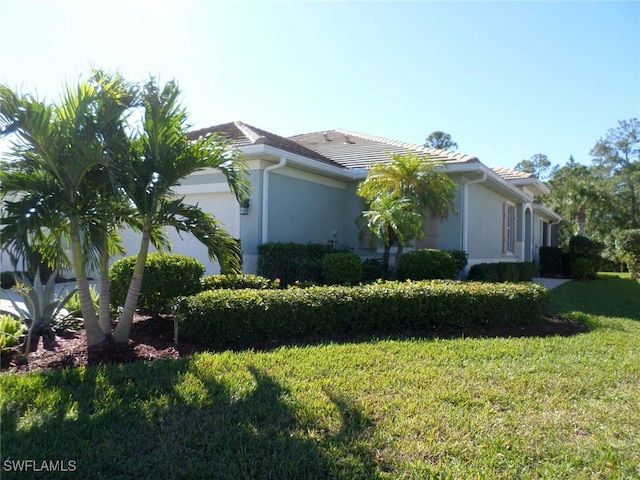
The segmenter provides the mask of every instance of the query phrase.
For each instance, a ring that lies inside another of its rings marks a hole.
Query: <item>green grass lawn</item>
[[[176,361],[69,369],[55,372],[0,376],[2,425],[2,478],[50,478],[251,479],[255,478],[472,479],[640,479],[640,283],[612,274],[590,283],[569,282],[551,292],[552,312],[586,322],[592,331],[573,337],[499,339],[385,340],[373,342],[283,348],[269,352],[202,354]],[[21,474],[7,471],[8,461],[27,459],[73,461],[74,472]]]

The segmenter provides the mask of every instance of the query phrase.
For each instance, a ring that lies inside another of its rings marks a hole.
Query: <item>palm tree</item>
[[[220,263],[222,271],[239,273],[241,251],[236,241],[227,234],[216,219],[196,206],[186,204],[183,198],[177,197],[173,190],[188,175],[206,168],[215,168],[224,174],[231,190],[240,202],[248,196],[250,187],[245,174],[246,168],[229,145],[216,136],[210,136],[191,142],[187,137],[186,113],[179,101],[180,92],[175,82],[170,81],[161,89],[153,78],[142,88],[141,99],[144,115],[141,135],[133,142],[133,151],[128,173],[121,185],[136,209],[141,228],[140,248],[123,310],[113,335],[114,340],[123,342],[128,339],[142,283],[144,269],[152,234],[162,226],[170,226],[181,232],[189,232],[207,247],[209,256]]]
[[[389,249],[397,240],[398,250],[396,261],[401,256],[403,247],[409,239],[423,235],[422,224],[427,211],[430,210],[432,216],[442,219],[446,219],[450,210],[455,212],[456,184],[443,172],[440,164],[414,154],[391,154],[389,163],[376,165],[370,170],[366,178],[360,185],[357,192],[370,206],[362,215],[367,221],[365,227],[384,243],[385,249],[383,260],[387,269],[388,265]]]
[[[32,232],[30,238],[22,237],[25,241],[36,240],[34,247],[41,249],[51,263],[66,256],[60,246],[66,243],[71,248],[71,263],[74,270],[88,344],[93,345],[106,339],[107,322],[101,327],[91,300],[87,275],[88,265],[99,263],[104,246],[111,215],[107,213],[105,191],[114,154],[113,146],[123,140],[124,118],[135,97],[135,92],[119,75],[111,76],[95,70],[90,80],[81,83],[74,89],[68,86],[59,103],[46,104],[28,95],[18,95],[5,86],[0,86],[0,122],[3,134],[16,133],[11,157],[13,161],[2,165],[2,185],[0,193],[3,199],[11,201],[11,210],[3,220],[3,234],[26,229]],[[12,237],[15,246],[22,240],[17,234]],[[58,245],[58,249],[50,248],[52,244]],[[21,217],[29,216],[28,222]]]

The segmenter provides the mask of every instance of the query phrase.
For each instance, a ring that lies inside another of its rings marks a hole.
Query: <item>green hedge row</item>
[[[220,349],[268,341],[282,342],[313,336],[330,337],[334,335],[383,333],[426,332],[434,328],[480,324],[491,325],[528,323],[538,321],[546,312],[548,291],[541,286],[532,284],[510,285],[449,281],[398,282],[378,283],[353,287],[314,287],[306,289],[268,290],[213,290],[178,299],[174,310],[180,326],[180,335]]]
[[[496,282],[530,282],[537,272],[537,266],[532,262],[498,262],[496,263],[482,263],[471,266],[468,273],[468,280],[473,281]]]

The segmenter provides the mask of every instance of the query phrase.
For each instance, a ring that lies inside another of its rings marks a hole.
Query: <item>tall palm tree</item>
[[[13,161],[2,165],[2,184],[0,196],[13,202],[11,217],[3,218],[3,233],[21,229],[22,216],[30,215],[30,224],[24,227],[36,232],[48,232],[49,238],[37,243],[44,254],[51,245],[51,237],[57,239],[57,245],[69,244],[88,344],[93,345],[106,339],[106,324],[102,329],[91,300],[86,268],[92,263],[99,263],[110,220],[104,193],[108,175],[104,173],[111,168],[113,145],[124,138],[113,132],[124,132],[124,116],[135,98],[135,91],[118,75],[110,76],[96,70],[89,81],[80,82],[77,88],[67,87],[59,103],[46,104],[28,95],[18,95],[5,86],[0,86],[0,122],[3,134],[16,133],[11,155]],[[62,251],[53,249],[53,257],[61,255]],[[33,210],[25,210],[31,204]]]
[[[186,112],[179,102],[180,92],[175,82],[170,81],[161,88],[153,78],[143,86],[140,98],[144,113],[141,135],[134,141],[129,173],[123,177],[122,188],[136,208],[141,228],[140,246],[124,308],[113,334],[114,341],[124,342],[128,339],[140,291],[152,233],[162,226],[170,226],[181,232],[189,232],[207,247],[209,256],[219,262],[223,271],[239,273],[241,252],[238,243],[226,233],[219,222],[211,215],[177,197],[173,189],[188,175],[206,168],[214,168],[224,174],[231,190],[240,202],[248,196],[250,185],[246,176],[246,168],[229,145],[216,136],[210,136],[191,142],[187,137]]]
[[[383,261],[388,269],[389,251],[394,242],[398,242],[398,252],[396,260],[401,256],[403,248],[407,241],[424,233],[421,225],[428,210],[434,218],[447,219],[449,211],[455,212],[455,204],[457,185],[442,170],[442,165],[414,154],[391,154],[389,163],[375,165],[369,172],[366,179],[360,184],[357,193],[370,205],[362,215],[367,221],[365,227],[384,243],[385,249]]]

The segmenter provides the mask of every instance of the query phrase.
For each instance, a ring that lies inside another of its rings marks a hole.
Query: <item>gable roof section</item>
[[[291,136],[290,139],[321,155],[330,159],[346,168],[368,168],[379,163],[387,163],[389,159],[388,153],[406,154],[411,153],[426,156],[433,160],[449,164],[480,163],[476,157],[422,146],[359,133],[342,129],[336,129],[327,131]]]
[[[499,167],[495,168],[492,168],[493,171],[505,180],[518,180],[533,179],[538,180],[536,176],[532,173],[524,172],[516,170],[503,167]]]
[[[220,133],[224,137],[232,141],[236,147],[240,148],[251,145],[266,145],[316,160],[323,163],[336,167],[343,168],[343,165],[339,164],[319,153],[304,146],[292,140],[246,124],[239,121],[209,127],[189,132],[188,137],[190,140],[194,140],[201,136],[213,133]]]

